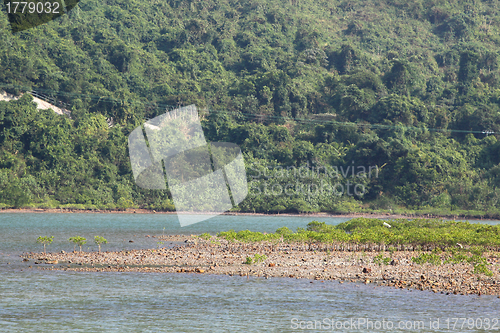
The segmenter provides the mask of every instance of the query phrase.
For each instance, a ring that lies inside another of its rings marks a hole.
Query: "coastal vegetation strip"
[[[80,252],[39,254],[35,253],[25,255],[26,264],[44,269],[66,270],[84,272],[117,272],[200,273],[219,274],[234,276],[272,278],[302,278],[321,281],[332,280],[343,282],[353,282],[454,294],[487,294],[500,296],[499,252],[488,252],[482,253],[491,273],[476,271],[472,263],[465,261],[458,262],[444,261],[440,264],[425,262],[416,263],[414,259],[428,252],[406,251],[388,251],[384,252],[372,251],[325,251],[311,250],[300,243],[283,243],[278,246],[270,241],[254,242],[231,242],[215,236],[207,240],[197,236],[164,236],[162,239],[172,247],[157,249],[131,250],[114,252]],[[390,261],[378,260],[389,256]]]
[[[498,247],[499,228],[462,222],[431,220],[394,220],[386,221],[374,219],[358,218],[334,226],[319,222],[310,222],[307,227],[293,232],[283,226],[274,233],[265,233],[246,231],[234,231],[222,232],[215,236],[207,233],[196,236],[170,235],[157,236],[164,248],[110,252],[81,252],[77,251],[45,254],[30,253],[23,256],[25,261],[35,260],[35,264],[51,264],[50,269],[85,271],[123,271],[185,273],[204,273],[248,276],[301,278],[370,283],[381,285],[446,293],[463,294],[488,294],[500,296],[500,254]],[[419,230],[415,237],[406,239],[396,237],[400,235],[408,235]],[[392,243],[386,240],[397,240]]]
[[[301,242],[308,243],[310,247],[328,250],[348,250],[352,251],[371,250],[385,250],[393,247],[399,250],[431,250],[435,248],[445,249],[449,247],[464,247],[478,246],[491,250],[500,250],[500,225],[494,225],[476,224],[467,222],[447,221],[436,219],[396,219],[384,221],[379,219],[371,218],[355,218],[348,221],[334,226],[321,222],[314,221],[308,224],[306,229],[299,227],[295,233],[286,227],[278,228],[275,233],[268,233],[254,232],[247,230],[236,232],[232,230],[218,233],[219,237],[231,241],[255,242],[261,241]]]

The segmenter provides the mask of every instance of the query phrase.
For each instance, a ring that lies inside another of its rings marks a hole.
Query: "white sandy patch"
[[[69,115],[69,111],[64,110],[49,103],[43,100],[36,97],[33,97],[33,103],[34,101],[37,105],[37,109],[51,109],[58,114],[62,115],[67,114]],[[10,94],[9,94],[4,91],[0,91],[0,101],[7,101],[16,100],[20,98]]]

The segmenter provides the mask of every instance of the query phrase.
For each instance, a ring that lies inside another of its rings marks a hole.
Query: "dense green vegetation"
[[[267,241],[298,242],[309,243],[309,248],[317,246],[322,250],[339,249],[354,251],[365,250],[430,250],[462,247],[466,250],[481,248],[496,250],[500,249],[500,225],[492,225],[476,224],[465,222],[447,221],[435,219],[415,219],[411,220],[399,219],[387,221],[391,227],[389,228],[383,225],[384,221],[379,219],[356,218],[334,226],[315,221],[308,224],[307,229],[299,228],[295,233],[285,227],[280,228],[274,233],[253,232],[248,230],[236,232],[232,230],[225,232],[220,232],[218,236],[230,241],[241,241],[248,242]]]
[[[499,128],[500,77],[498,72],[500,43],[500,6],[497,1],[451,0],[314,1],[310,0],[223,0],[107,1],[85,0],[66,15],[32,29],[12,34],[6,15],[0,15],[0,89],[17,94],[34,89],[70,105],[71,119],[36,109],[28,94],[18,101],[0,102],[0,203],[3,207],[146,208],[171,211],[173,207],[168,191],[141,190],[134,184],[127,152],[127,134],[146,120],[178,105],[196,104],[202,110],[204,132],[209,141],[229,141],[240,145],[245,156],[251,193],[239,207],[241,211],[277,212],[341,212],[369,210],[426,212],[434,214],[499,216],[500,155]],[[113,117],[113,128],[106,123]]]
[[[46,2],[40,0],[36,1],[24,2],[5,0],[4,4],[7,11],[9,22],[11,26],[12,32],[18,32],[49,22],[62,15],[67,11],[69,11],[76,6],[78,0]]]
[[[434,265],[467,263],[473,265],[473,274],[484,274],[488,276],[492,276],[491,266],[484,254],[488,250],[498,251],[500,247],[500,225],[491,226],[464,222],[446,221],[435,219],[416,219],[412,220],[398,219],[388,221],[391,228],[384,226],[384,221],[379,219],[356,218],[334,226],[328,225],[324,222],[313,221],[307,225],[307,229],[299,228],[294,233],[286,227],[278,228],[275,233],[264,233],[245,230],[237,232],[233,230],[218,233],[217,236],[232,242],[271,242],[277,245],[284,242],[308,244],[301,249],[312,251],[325,251],[329,254],[331,250],[354,251],[384,251],[374,257],[373,262],[379,265],[389,265],[393,261],[392,254],[397,250],[424,251],[417,256],[411,258],[414,263],[422,265],[428,263]],[[247,263],[252,264],[253,258],[247,256]],[[387,257],[383,255],[385,251],[391,254]]]

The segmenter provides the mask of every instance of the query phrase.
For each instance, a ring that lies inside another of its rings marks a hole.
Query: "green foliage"
[[[465,262],[469,262],[470,257],[464,254],[454,254],[456,255],[452,255],[449,259],[446,260],[447,263],[456,263],[454,264]]]
[[[209,233],[204,233],[198,236],[199,237],[203,239],[208,240],[212,237]]]
[[[284,235],[288,235],[292,233],[292,232],[289,228],[285,227],[281,227],[276,230],[276,234]]]
[[[460,248],[450,249],[451,256],[444,262],[451,263],[469,263],[475,265],[473,266],[480,265],[487,265],[487,259],[482,255],[485,250],[481,247],[475,246],[468,249],[462,249]]]
[[[257,264],[266,260],[267,258],[267,256],[265,255],[255,254],[253,257],[249,256],[246,257],[246,262],[245,260],[244,264],[252,265],[250,264]]]
[[[101,252],[101,244],[107,244],[107,240],[101,236],[95,236],[94,239],[95,244],[97,244],[99,248],[99,252]],[[76,244],[79,244],[81,242],[73,240]],[[82,245],[85,244],[84,242]],[[71,237],[70,240],[71,242]]]
[[[454,264],[467,263],[473,265],[473,274],[484,274],[488,276],[494,275],[488,267],[489,265],[486,258],[482,256],[484,248],[480,246],[473,246],[469,249],[457,248],[448,248],[446,252],[441,251],[441,249],[437,248],[430,253],[422,253],[417,257],[412,257],[412,261],[418,264],[430,263],[434,265],[439,265],[444,262]],[[443,255],[446,259],[442,260]]]
[[[69,237],[68,241],[73,242],[75,246],[78,245],[80,249],[80,252],[82,252],[82,247],[85,243],[86,245],[86,239],[83,237],[79,236]]]
[[[278,229],[276,233],[268,233],[252,232],[248,230],[236,232],[232,230],[218,233],[218,237],[231,241],[253,242],[283,240],[289,242],[332,243],[357,244],[369,245],[373,244],[389,246],[389,249],[402,245],[415,249],[428,248],[445,248],[454,247],[449,250],[451,254],[457,253],[456,243],[472,246],[473,258],[479,258],[485,247],[496,249],[500,248],[500,225],[485,225],[474,223],[449,221],[434,219],[396,219],[386,221],[391,225],[391,229],[383,226],[384,220],[365,218],[355,218],[335,226],[315,221],[308,225],[308,229],[298,228],[297,232],[284,232],[283,228]],[[439,250],[434,250],[433,256],[439,256]]]
[[[144,190],[135,185],[128,158],[127,137],[133,128],[177,105],[198,104],[206,140],[235,142],[242,147],[250,180],[249,195],[237,208],[245,212],[281,213],[378,211],[391,213],[397,210],[453,216],[461,214],[500,218],[498,203],[500,192],[499,143],[500,124],[499,25],[500,9],[494,1],[442,1],[426,0],[414,2],[388,1],[259,1],[213,0],[197,2],[168,0],[154,4],[142,1],[89,1],[74,8],[68,15],[39,27],[13,34],[7,24],[0,25],[4,43],[0,47],[0,88],[17,95],[33,90],[42,92],[58,104],[68,103],[72,118],[56,115],[51,111],[38,110],[27,92],[18,101],[0,102],[0,207],[43,207],[77,209],[125,209],[135,207],[166,211],[175,210],[169,191]],[[381,174],[366,178],[332,173],[332,168],[353,166],[377,166]],[[367,192],[360,195],[336,194],[333,186],[346,186],[348,182],[362,184]],[[329,175],[303,176],[282,171],[291,168],[311,171],[330,166]],[[45,17],[34,16],[32,24],[45,22]],[[13,31],[26,28],[24,17]],[[285,186],[299,183],[288,194]],[[106,124],[112,117],[114,126]]]
[[[392,259],[389,257],[384,257],[383,254],[378,254],[380,255],[375,256],[373,262],[379,265],[380,267],[383,263],[385,265],[389,265],[391,263]]]
[[[266,255],[262,255],[256,254],[254,256],[254,263],[259,263],[264,261],[267,260],[267,256]]]
[[[46,252],[46,246],[47,244],[51,244],[53,240],[54,236],[49,236],[51,237],[45,236],[39,236],[37,239],[37,243],[39,243],[43,244],[44,250],[44,255]]]
[[[474,267],[473,274],[484,274],[487,276],[493,276],[493,272],[489,269],[487,264],[485,263],[481,263],[474,265]]]
[[[219,245],[220,247],[221,243],[219,240],[218,240],[210,240],[211,244]]]
[[[236,232],[233,230],[229,230],[231,231],[217,233],[217,236],[229,240],[236,240],[246,242],[252,242],[267,241],[280,238],[282,234],[266,234],[259,232],[254,232],[247,230]]]
[[[472,246],[469,250],[473,255],[477,256],[481,256],[485,251],[484,247],[482,246]]]
[[[435,265],[441,265],[442,261],[440,256],[434,253],[422,253],[417,257],[412,257],[412,261],[418,264],[422,264],[429,263]]]
[[[327,233],[332,230],[334,229],[334,227],[329,225],[328,225],[324,222],[313,221],[313,222],[308,223],[307,228],[308,231],[313,231],[321,233]]]

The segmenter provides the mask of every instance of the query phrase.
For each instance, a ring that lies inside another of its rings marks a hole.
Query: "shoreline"
[[[428,264],[416,264],[410,259],[422,253],[414,251],[376,252],[323,251],[311,249],[300,243],[291,243],[267,242],[249,243],[231,242],[214,236],[209,240],[194,236],[174,235],[170,236],[153,236],[170,246],[169,248],[134,250],[114,252],[92,252],[30,253],[22,255],[23,261],[32,269],[37,266],[41,269],[86,272],[120,272],[189,273],[272,278],[280,277],[326,281],[333,280],[340,282],[356,282],[403,289],[427,291],[445,294],[480,295],[494,295],[500,297],[500,252],[492,252],[484,253],[494,275],[473,274],[473,265],[468,263],[434,265]],[[374,262],[375,257],[381,254],[391,257],[390,263],[380,264]],[[258,259],[249,262],[249,257]]]
[[[465,215],[443,215],[421,214],[405,214],[383,213],[329,213],[325,212],[313,213],[283,213],[279,214],[273,213],[260,213],[238,212],[226,212],[219,215],[234,216],[270,216],[293,217],[309,217],[314,218],[318,217],[335,218],[355,218],[360,217],[373,218],[404,219],[427,218],[449,219],[452,220],[458,219],[463,220],[473,219],[474,220],[483,220],[500,221],[499,219],[481,217]],[[159,211],[136,208],[128,208],[124,210],[101,210],[62,208],[5,208],[0,210],[0,214],[5,213],[63,213],[108,214],[198,214],[191,212]],[[200,214],[210,214],[208,212]]]

